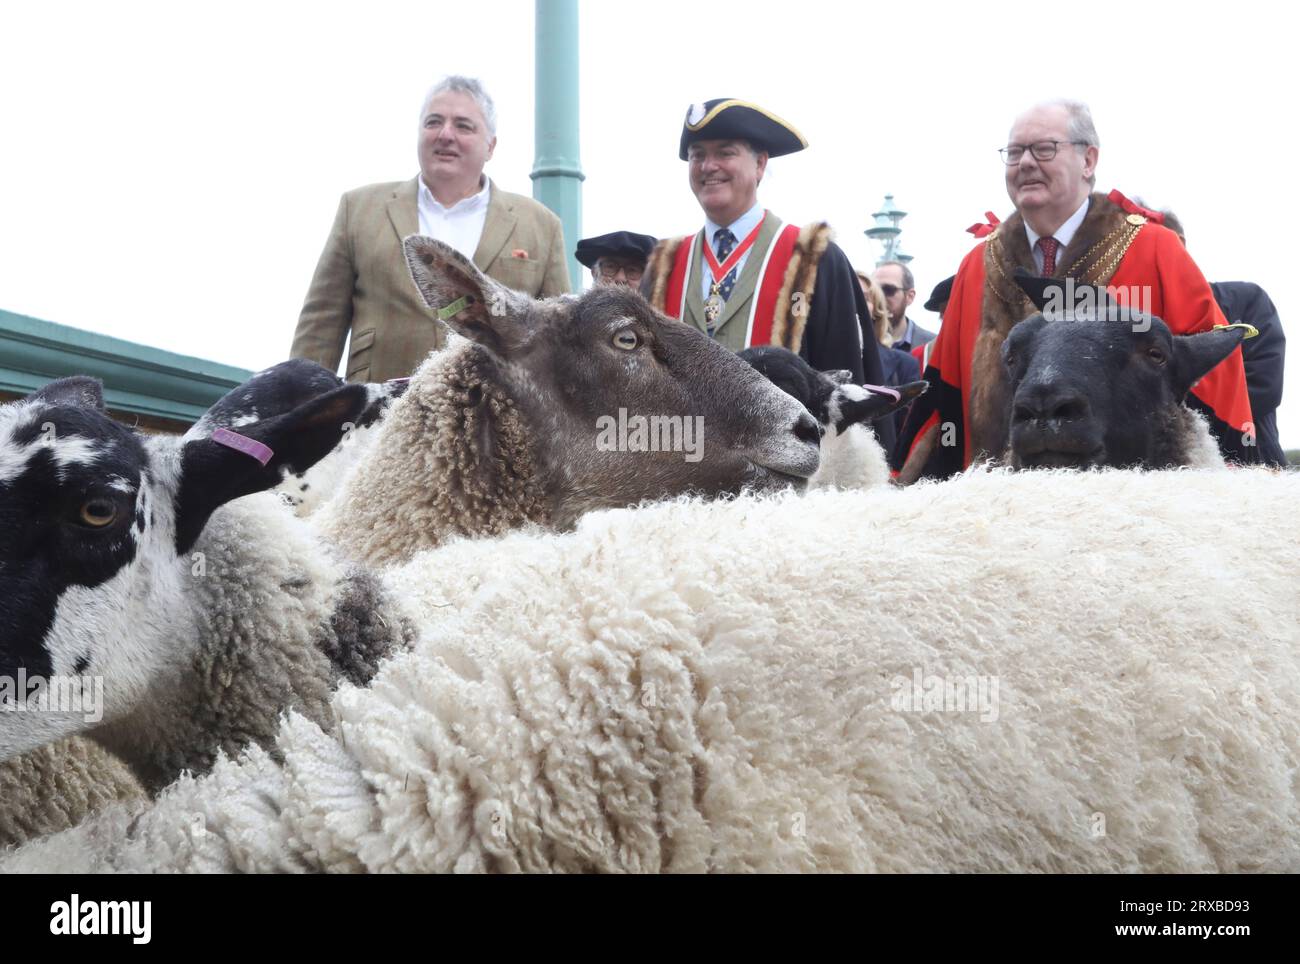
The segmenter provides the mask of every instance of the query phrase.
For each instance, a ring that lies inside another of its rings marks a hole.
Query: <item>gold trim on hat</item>
[[[799,140],[803,148],[808,148],[808,142],[801,133],[786,121],[778,116],[753,103],[737,99],[730,99],[721,102],[708,111],[700,121],[695,124],[689,123],[689,109],[685,127],[692,132],[698,131],[705,126],[722,111],[728,108],[736,106],[746,107],[759,113],[786,129]]]

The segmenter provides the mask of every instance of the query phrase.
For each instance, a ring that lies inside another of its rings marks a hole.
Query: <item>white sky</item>
[[[675,151],[687,104],[723,95],[756,100],[802,129],[811,149],[771,162],[759,198],[786,221],[830,220],[852,261],[870,267],[878,252],[861,234],[888,190],[909,214],[903,225],[921,302],[974,242],[963,230],[987,211],[1010,212],[997,149],[1020,108],[1049,96],[1073,96],[1090,102],[1102,141],[1098,185],[1176,209],[1187,227],[1192,252],[1210,280],[1252,280],[1266,287],[1288,324],[1298,297],[1285,286],[1288,245],[1281,225],[1296,223],[1300,201],[1287,178],[1296,161],[1294,31],[1281,6],[1256,3],[949,4],[925,0],[867,7],[813,0],[708,4],[670,0],[632,4],[582,0],[580,66],[584,236],[624,229],[662,235],[695,231],[702,219]],[[414,177],[416,125],[422,93],[439,75],[455,71],[481,77],[498,103],[499,145],[487,172],[505,189],[531,194],[534,54],[533,2],[230,3],[7,3],[0,35],[0,308],[252,369],[286,358],[299,308],[342,192],[361,184]],[[1300,447],[1300,389],[1292,389],[1277,416],[1284,446]]]

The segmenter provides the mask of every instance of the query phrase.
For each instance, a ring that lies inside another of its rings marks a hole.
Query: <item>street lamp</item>
[[[868,238],[883,244],[883,254],[878,263],[885,261],[896,260],[905,262],[911,260],[911,256],[902,254],[899,242],[901,231],[900,222],[907,216],[907,212],[895,207],[893,194],[885,194],[882,209],[872,214],[875,224],[863,232]]]

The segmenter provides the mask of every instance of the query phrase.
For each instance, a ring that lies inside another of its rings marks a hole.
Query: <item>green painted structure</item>
[[[221,396],[250,377],[251,371],[166,351],[64,325],[0,310],[0,391],[22,396],[57,378],[72,375],[87,375],[100,379],[105,385],[105,403],[110,410],[176,423],[190,424]]]
[[[582,181],[586,178],[581,169],[579,153],[579,33],[578,0],[535,0],[535,161],[531,174],[534,198],[556,213],[562,222],[571,284],[574,291],[582,288],[582,268],[572,254],[577,242],[582,236]]]

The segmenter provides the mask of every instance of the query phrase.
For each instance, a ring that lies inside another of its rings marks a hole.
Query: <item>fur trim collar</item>
[[[973,351],[970,386],[969,427],[972,460],[985,459],[1005,451],[1008,440],[1009,397],[1000,355],[1001,346],[1012,326],[1037,311],[1013,279],[1016,266],[1037,273],[1021,214],[1017,212],[1000,224],[986,242],[984,251],[985,283],[980,330]],[[1105,285],[1109,281],[1143,224],[1131,222],[1126,212],[1102,194],[1094,193],[1087,213],[1078,231],[1059,259],[1056,277],[1071,277],[1082,284]]]

